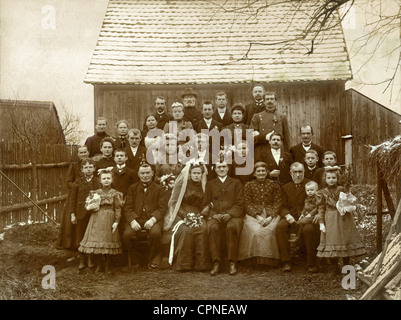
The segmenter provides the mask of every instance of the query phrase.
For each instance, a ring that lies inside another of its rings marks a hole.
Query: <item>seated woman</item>
[[[172,231],[169,256],[169,262],[176,271],[185,271],[194,270],[201,271],[210,269],[211,265],[208,244],[208,237],[206,223],[202,215],[202,204],[206,182],[205,166],[198,164],[192,164],[188,163],[181,172],[176,181],[168,205],[168,211],[165,217],[164,229],[166,234]]]
[[[281,190],[278,184],[267,178],[268,173],[266,163],[262,162],[257,162],[254,166],[254,175],[256,179],[246,183],[244,189],[245,207],[246,215],[244,219],[244,223],[239,242],[239,260],[244,260],[256,257],[256,263],[274,266],[278,266],[280,262],[280,255],[274,230],[280,218],[281,194]]]

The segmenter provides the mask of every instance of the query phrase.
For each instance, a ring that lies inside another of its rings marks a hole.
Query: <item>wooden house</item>
[[[5,100],[3,98],[0,102],[0,133],[1,141],[20,142],[51,144],[65,144],[65,138],[58,114],[56,107],[53,102],[14,100]]]
[[[341,163],[345,162],[346,141],[342,137],[353,134],[343,125],[352,122],[358,110],[345,106],[345,83],[352,78],[352,71],[341,24],[333,22],[335,26],[325,33],[321,33],[313,40],[314,33],[304,33],[310,25],[310,13],[316,9],[316,1],[289,2],[266,1],[266,7],[260,11],[245,1],[205,0],[144,0],[126,1],[110,0],[106,12],[94,53],[84,81],[94,86],[94,120],[99,116],[107,117],[110,128],[114,129],[116,121],[126,118],[132,127],[142,128],[145,115],[153,111],[155,97],[165,96],[168,108],[174,101],[181,101],[181,93],[185,87],[192,87],[198,93],[197,102],[199,106],[204,99],[214,100],[215,94],[222,90],[228,94],[229,105],[250,102],[253,83],[262,83],[266,90],[276,92],[280,111],[288,115],[292,144],[299,143],[299,127],[308,123],[315,129],[314,141],[327,150],[335,150]],[[353,155],[348,154],[347,159],[352,161]],[[245,3],[249,4],[245,7],[239,7]]]

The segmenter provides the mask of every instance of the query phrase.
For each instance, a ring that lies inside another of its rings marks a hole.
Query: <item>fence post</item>
[[[31,199],[35,202],[39,201],[38,200],[38,178],[37,163],[37,159],[36,150],[30,146],[29,150],[30,150],[32,162],[32,167],[31,171],[32,175],[32,186]],[[38,210],[35,206],[32,208],[31,215],[31,220],[37,221],[38,214]]]
[[[379,164],[377,164],[377,228],[376,235],[377,233],[376,242],[376,249],[379,253],[382,249],[382,201],[382,175],[381,170]]]

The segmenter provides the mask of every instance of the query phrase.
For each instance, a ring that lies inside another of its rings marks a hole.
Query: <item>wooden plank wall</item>
[[[376,168],[369,167],[368,155],[370,150],[369,145],[377,145],[396,136],[401,134],[401,126],[399,122],[401,119],[401,115],[389,109],[356,91],[352,89],[345,91],[344,98],[342,101],[346,116],[347,126],[351,128],[353,148],[353,165],[354,175],[358,183],[365,184],[376,184]],[[350,115],[353,120],[350,121]]]
[[[344,82],[340,81],[330,82],[264,83],[265,90],[276,92],[279,104],[278,110],[288,115],[291,132],[291,140],[293,145],[299,143],[299,130],[301,125],[311,124],[315,130],[314,142],[320,144],[323,148],[332,150],[339,154],[339,162],[344,162],[342,151],[341,136],[341,124],[340,99],[344,91]],[[147,113],[153,112],[155,98],[160,95],[165,97],[168,109],[175,100],[181,102],[181,92],[187,85],[164,86],[148,85],[139,86],[119,85],[95,85],[95,120],[99,115],[108,118],[109,128],[109,134],[115,135],[115,123],[121,119],[127,119],[132,127],[142,128],[144,119]],[[215,85],[192,85],[198,95],[197,103],[199,107],[204,99],[214,100],[215,94],[221,90],[227,93],[230,105],[237,103],[248,104],[252,99],[252,84]]]
[[[36,156],[36,161],[34,161],[34,153],[25,145],[18,143],[3,141],[0,144],[0,168],[5,175],[10,179],[25,193],[34,200],[35,194],[35,189],[37,195],[36,200],[39,201],[54,198],[50,201],[39,205],[46,213],[50,217],[58,222],[61,222],[61,216],[66,196],[68,192],[66,182],[66,175],[70,162],[76,160],[76,147],[72,147],[64,145],[48,145],[44,144],[35,146]],[[31,202],[9,181],[4,176],[0,174],[0,191],[1,195],[0,202],[0,231],[4,226],[16,223],[29,221],[40,222],[46,221],[44,215],[35,207],[24,208],[12,210],[5,210],[6,207],[14,206]],[[33,173],[33,168],[29,165],[36,162],[37,166],[37,183],[35,188]]]
[[[291,132],[291,145],[299,143],[299,130],[301,125],[309,124],[313,126],[315,134],[313,140],[325,149],[336,152],[339,164],[344,164],[345,158],[345,142],[341,137],[352,134],[353,154],[353,172],[357,183],[368,183],[375,184],[376,180],[375,175],[369,168],[367,159],[368,145],[376,145],[401,133],[399,122],[401,116],[352,89],[345,91],[345,86],[343,81],[319,82],[269,83],[263,83],[266,90],[276,92],[279,104],[278,110],[288,115]],[[120,85],[95,85],[95,116],[105,116],[109,122],[109,133],[115,135],[115,123],[119,120],[125,118],[130,122],[131,127],[142,128],[145,115],[152,112],[155,98],[160,95],[165,97],[168,109],[175,100],[181,102],[181,92],[188,85],[167,85],[163,86],[149,85],[138,86]],[[192,85],[198,95],[197,102],[198,106],[206,99],[214,100],[215,94],[219,91],[225,91],[228,96],[230,106],[237,102],[245,104],[252,101],[252,84],[239,84],[223,85],[214,84],[212,85]]]

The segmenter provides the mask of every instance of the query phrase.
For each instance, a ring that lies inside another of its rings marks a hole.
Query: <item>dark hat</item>
[[[181,96],[183,98],[188,95],[192,95],[196,97],[194,98],[197,98],[197,94],[195,92],[192,88],[185,88]]]

